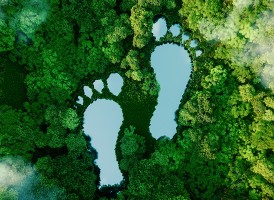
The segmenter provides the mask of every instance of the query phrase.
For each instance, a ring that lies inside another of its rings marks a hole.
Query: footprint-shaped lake
[[[85,123],[84,124],[84,132],[91,137],[91,143],[93,147],[97,150],[98,154],[98,158],[96,162],[100,169],[100,185],[113,185],[119,183],[123,178],[118,166],[118,162],[116,161],[115,148],[117,138],[119,130],[123,120],[123,116],[121,108],[115,101],[103,99],[98,99],[90,105],[87,108],[84,114]],[[117,96],[121,92],[121,88],[123,84],[123,78],[118,74],[111,74],[107,80],[107,85],[109,89],[113,94]],[[93,83],[94,89],[92,89],[85,85],[83,89],[86,97],[92,98],[93,90],[95,90],[101,93],[104,86],[103,82],[101,80],[97,80]],[[81,101],[83,98],[77,97]]]
[[[176,131],[175,112],[178,108],[181,99],[190,77],[191,69],[191,60],[186,50],[182,47],[172,44],[166,44],[157,47],[151,56],[151,62],[156,74],[156,78],[159,83],[161,88],[158,99],[158,104],[151,121],[150,130],[154,138],[158,138],[164,135],[171,137],[175,134]],[[101,170],[100,175],[101,180],[100,184],[105,185],[109,184],[111,185],[119,183],[123,178],[116,161],[115,148],[118,132],[123,120],[122,110],[118,104],[112,100],[98,99],[87,108],[84,114],[85,123],[84,124],[84,129],[85,133],[91,136],[92,140],[91,142],[93,147],[98,151],[98,159],[95,161]],[[120,93],[123,82],[122,78],[117,74],[111,74],[107,80],[107,86],[114,95],[118,95]],[[154,28],[153,33],[157,40],[166,35],[167,29],[165,20],[161,19],[153,25]],[[97,91],[101,93],[103,88],[105,87],[101,80],[96,80],[91,88],[87,86],[83,88],[86,97],[92,98],[92,94]],[[169,29],[175,38],[180,32],[180,26],[176,24]],[[77,103],[81,105],[83,104],[83,98],[79,95]],[[183,40],[186,35],[182,35]],[[192,46],[197,44],[192,42]]]
[[[184,48],[174,44],[163,44],[165,45],[158,46],[152,54],[151,57],[151,64],[156,74],[156,78],[160,85],[160,91],[158,99],[158,104],[151,120],[150,130],[152,134],[156,139],[164,135],[172,138],[176,131],[175,112],[178,109],[180,101],[185,90],[188,82],[190,78],[191,70],[191,60],[188,53]],[[163,20],[163,17],[154,24],[153,28],[158,29],[152,31],[156,39],[163,37],[162,32],[166,32],[166,24]],[[170,30],[174,36],[178,36],[180,32],[180,28],[177,24],[172,26]],[[189,39],[189,37],[183,35],[182,39]]]

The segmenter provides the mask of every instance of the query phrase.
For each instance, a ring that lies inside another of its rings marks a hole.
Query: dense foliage
[[[0,164],[0,199],[24,199],[27,193],[29,199],[127,199],[274,199],[274,98],[273,41],[274,5],[272,1],[203,0],[84,0],[80,1],[52,0],[2,0],[0,4]],[[150,56],[156,46],[169,42],[184,46],[188,51],[192,59],[192,72],[191,77],[176,114],[177,132],[172,139],[161,137],[156,141],[149,132],[149,126],[157,101],[159,87],[150,63]],[[97,152],[90,144],[90,139],[83,131],[83,113],[88,104],[99,98],[110,98],[118,102],[123,110],[124,120],[119,132],[116,148],[117,159],[124,178],[120,185],[98,187],[100,183],[99,176],[100,170],[95,163]],[[118,97],[114,97],[106,90],[103,95],[95,94],[92,100],[86,101],[82,107],[76,104],[77,95],[83,93],[82,86],[99,78],[105,80],[111,72],[118,72],[124,78],[124,85]],[[166,17],[168,28],[177,23],[183,26],[180,35],[173,38],[169,33],[157,42],[151,32],[153,23],[160,17]],[[179,42],[183,32],[191,38],[183,43]],[[194,48],[189,45],[192,39],[198,41],[198,46]],[[2,181],[4,173],[12,177],[11,181]],[[203,55],[196,57],[195,50],[201,50]]]

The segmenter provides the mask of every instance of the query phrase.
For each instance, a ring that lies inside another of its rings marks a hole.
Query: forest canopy
[[[57,199],[80,200],[103,199],[231,199],[274,199],[274,84],[273,44],[274,38],[274,2],[269,0],[209,0],[205,1],[199,0],[81,0],[1,0],[0,6],[0,199]],[[123,110],[124,120],[119,132],[115,150],[118,163],[124,179],[120,184],[100,186],[100,170],[96,163],[97,153],[90,143],[92,139],[83,132],[83,114],[90,101],[77,107],[77,96],[83,93],[83,85],[99,78],[104,80],[113,72],[119,73],[125,81],[120,96],[114,97],[107,93],[103,95],[96,94],[93,100],[100,98],[115,99]],[[159,86],[149,59],[156,46],[171,42],[183,46],[188,51],[192,61],[192,70],[191,77],[176,113],[177,131],[173,138],[162,137],[155,141],[149,130],[150,120],[157,104]],[[189,35],[190,39],[182,45],[168,35],[157,42],[152,33],[152,25],[160,18],[166,18],[168,28],[175,24],[180,24],[182,33]],[[190,45],[190,40],[196,40],[199,45],[193,49]],[[195,50],[203,51],[199,57],[195,56]]]

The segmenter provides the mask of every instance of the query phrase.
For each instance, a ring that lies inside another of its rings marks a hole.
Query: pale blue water
[[[180,32],[180,25],[179,24],[175,24],[171,26],[170,29],[170,30],[174,37],[178,36]]]
[[[112,73],[107,80],[108,87],[110,91],[111,92],[115,95],[117,96],[121,91],[123,83],[123,79],[122,78],[119,74],[115,73]]]
[[[103,88],[104,88],[104,84],[103,84],[102,80],[96,80],[93,84],[95,89],[99,92],[101,93]]]
[[[92,97],[93,93],[91,88],[87,86],[84,86],[84,92],[85,96],[86,96],[90,98]]]
[[[83,97],[79,96],[76,98],[78,98],[76,102],[81,105],[83,105]]]
[[[160,88],[161,88],[158,99],[158,104],[154,113],[151,121],[150,130],[152,134],[156,139],[164,135],[172,138],[176,131],[175,112],[178,108],[180,101],[185,90],[187,84],[189,80],[191,72],[191,61],[187,52],[184,48],[177,45],[171,44],[166,44],[156,48],[151,57],[151,62],[155,72],[157,81],[160,83]]]
[[[153,24],[153,28],[152,32],[153,34],[156,38],[156,40],[158,40],[162,37],[167,33],[167,29],[166,22],[164,18],[161,18],[157,20],[157,22]]]
[[[197,47],[198,44],[196,40],[192,40],[190,44],[190,47],[194,48]]]
[[[200,56],[202,53],[202,51],[200,50],[196,50],[196,57]]]
[[[185,41],[189,39],[191,37],[185,34],[182,35],[182,40]]]
[[[110,185],[119,183],[123,178],[118,166],[118,162],[116,160],[115,150],[115,146],[119,130],[123,120],[123,116],[122,111],[119,105],[113,101],[109,100],[99,99],[94,102],[87,108],[84,114],[85,123],[84,124],[84,132],[92,138],[91,145],[97,150],[98,154],[98,158],[96,162],[99,167],[101,171],[100,173],[101,185],[112,184]]]
[[[157,139],[162,136],[167,136],[172,138],[176,132],[177,125],[175,121],[175,112],[178,108],[187,84],[190,78],[191,70],[191,60],[188,53],[184,48],[174,44],[166,44],[161,46],[156,47],[155,51],[151,54],[151,64],[156,74],[156,78],[159,83],[161,88],[158,99],[158,104],[151,120],[150,126],[150,130],[153,137]],[[177,23],[176,25],[171,26],[170,30],[174,36],[178,36],[180,32],[180,27]],[[161,26],[166,26],[166,23],[162,23],[158,26],[152,26],[160,30],[166,29],[166,27],[158,27]],[[189,35],[182,35],[182,38],[184,41],[189,39]],[[197,42],[193,40],[191,43],[192,46],[197,46]],[[158,31],[152,30],[153,34]],[[160,36],[154,35],[157,39]]]
[[[86,110],[84,114],[84,132],[91,137],[92,141],[91,142],[92,146],[97,150],[98,154],[98,158],[96,162],[99,167],[101,171],[100,173],[101,185],[114,184],[120,183],[123,178],[118,166],[118,162],[116,160],[115,150],[115,146],[118,135],[119,130],[123,120],[123,116],[121,108],[117,103],[111,100],[98,99],[89,106]],[[123,85],[123,80],[121,76],[116,73],[112,73],[107,80],[108,87],[110,91],[115,95],[119,95],[120,92]],[[96,80],[93,84],[97,91],[101,92],[104,86],[103,82],[100,80]],[[86,96],[91,97],[93,92],[88,86],[84,86],[84,91]]]
[[[150,129],[154,137],[157,138],[164,135],[171,137],[175,134],[177,125],[174,120],[175,116],[175,112],[178,108],[180,100],[183,94],[190,76],[191,68],[190,59],[188,53],[183,48],[176,45],[168,44],[157,47],[151,56],[151,62],[156,74],[156,77],[161,86],[161,90],[159,94],[158,103],[152,119]],[[84,124],[84,132],[92,137],[92,145],[98,152],[98,158],[96,161],[101,171],[100,177],[101,179],[101,185],[110,184],[110,185],[118,183],[123,179],[116,160],[115,149],[114,151],[119,129],[122,123],[123,117],[122,111],[119,105],[115,101],[101,99],[96,101],[88,107],[84,114],[85,123]],[[122,78],[117,74],[111,74],[107,81],[109,89],[114,95],[119,95],[123,82]],[[153,26],[153,34],[156,38],[158,40],[167,33],[166,23],[164,19],[159,19]],[[95,89],[100,92],[104,87],[102,80],[96,80],[94,84]],[[170,30],[175,37],[180,31],[180,27],[177,25],[173,25]],[[84,87],[85,95],[89,97],[92,96],[92,92],[88,87]],[[190,36],[182,35],[183,40],[188,40]],[[79,103],[83,104],[83,98],[79,96],[78,104]]]

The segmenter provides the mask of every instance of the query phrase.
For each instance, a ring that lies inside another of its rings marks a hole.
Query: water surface
[[[179,24],[175,24],[171,26],[170,29],[170,30],[174,37],[178,36],[180,33],[180,25]]]
[[[167,27],[166,22],[164,18],[161,18],[157,20],[156,23],[153,24],[153,28],[152,32],[154,36],[155,38],[156,36],[156,40],[158,40],[162,37],[167,33]]]
[[[123,178],[118,166],[118,162],[116,160],[115,150],[115,146],[119,130],[123,120],[123,116],[122,111],[120,107],[116,102],[109,100],[99,99],[94,102],[87,108],[84,114],[84,130],[86,134],[90,136],[92,140],[91,143],[93,147],[97,150],[98,154],[98,158],[96,162],[99,167],[101,171],[100,173],[101,185],[105,185],[109,184],[111,185],[119,183]]]
[[[152,118],[151,123],[150,130],[154,138],[158,138],[161,136],[165,135],[171,138],[175,134],[177,125],[175,121],[175,111],[178,109],[180,101],[185,90],[190,77],[191,71],[191,61],[189,56],[187,52],[184,48],[177,45],[171,44],[165,44],[156,48],[151,57],[151,63],[154,70],[156,74],[156,78],[159,83],[161,88],[158,99],[158,104]]]
[[[84,92],[85,96],[86,96],[90,98],[92,97],[93,93],[92,89],[88,86],[84,86]]]
[[[84,114],[84,130],[86,134],[90,136],[92,140],[91,143],[93,147],[97,150],[98,154],[98,159],[95,161],[101,170],[100,175],[101,185],[111,185],[119,183],[123,178],[118,166],[118,162],[116,160],[115,148],[116,142],[118,135],[119,130],[123,120],[123,116],[121,107],[115,102],[111,100],[99,99],[89,105]],[[112,73],[107,80],[107,86],[111,92],[115,95],[119,95],[123,84],[123,80],[121,76],[117,73]],[[93,82],[94,90],[101,92],[104,87],[102,80],[97,80]],[[84,92],[87,97],[91,98],[93,94],[93,90],[89,86],[84,86]],[[82,97],[78,99],[83,105],[83,99]]]
[[[102,80],[97,80],[93,83],[95,90],[96,90],[101,93],[103,88],[104,88],[104,85]]]
[[[175,121],[175,112],[178,108],[187,84],[190,78],[191,70],[191,60],[188,53],[184,48],[174,44],[163,44],[165,45],[158,46],[152,54],[151,57],[151,64],[156,74],[156,78],[160,85],[161,91],[160,89],[158,100],[158,104],[151,120],[150,130],[152,134],[156,139],[164,135],[172,138],[176,131],[177,125]],[[154,36],[157,39],[164,36],[160,30],[167,30],[166,23],[162,17],[154,24],[152,32]],[[179,36],[181,28],[179,24],[175,24],[170,27],[170,31],[174,37]],[[182,43],[191,38],[188,35],[182,34]],[[198,42],[194,40],[190,42],[192,47],[196,47]],[[197,52],[197,56],[201,54],[201,52]]]
[[[108,87],[110,91],[111,92],[115,95],[117,96],[121,91],[123,83],[123,79],[122,78],[119,74],[115,73],[112,73],[107,80]]]

